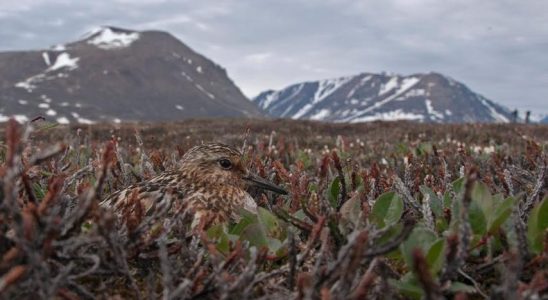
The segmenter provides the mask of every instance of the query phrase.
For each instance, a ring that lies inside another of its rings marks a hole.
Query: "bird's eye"
[[[219,160],[219,164],[222,168],[226,169],[230,169],[232,166],[232,164],[230,160],[226,159],[221,159]]]

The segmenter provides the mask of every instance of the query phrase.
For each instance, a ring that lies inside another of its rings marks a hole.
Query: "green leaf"
[[[448,289],[449,291],[453,293],[457,293],[462,292],[471,294],[477,292],[476,288],[473,286],[468,285],[461,282],[452,282]]]
[[[444,261],[445,241],[444,239],[439,239],[433,243],[428,251],[427,256],[426,254],[426,259],[430,268],[430,272],[434,275],[438,273],[442,269]]]
[[[250,241],[250,246],[255,246],[258,248],[265,247],[269,247],[269,242],[267,237],[261,225],[257,223],[251,223],[245,228],[240,235],[240,240]]]
[[[474,234],[483,235],[486,233],[487,227],[487,221],[484,213],[481,207],[478,203],[477,201],[472,201],[469,208],[469,219],[470,225]]]
[[[450,222],[449,225],[450,230],[454,231],[458,231],[461,221],[461,217],[460,219],[463,204],[460,200],[460,197],[463,195],[459,195],[454,197],[456,198],[452,201],[450,210],[451,216]]]
[[[275,253],[281,250],[284,247],[282,241],[286,239],[287,233],[280,220],[269,211],[261,207],[259,207],[256,215],[243,209],[240,213],[241,218],[239,222],[231,228],[227,237],[227,241],[234,236],[237,236],[239,240],[248,241],[250,245],[258,248],[267,247],[271,253]]]
[[[300,209],[291,215],[294,215],[292,216],[300,220],[304,220],[308,218],[307,216],[302,209]]]
[[[382,228],[388,225],[396,223],[400,221],[403,210],[403,201],[396,193],[392,192],[386,192],[378,197],[373,206],[371,214],[371,220],[377,224],[378,226]]]
[[[207,230],[207,234],[208,238],[213,239],[217,239],[222,235],[224,231],[223,224],[217,224],[212,226]]]
[[[328,199],[332,207],[336,208],[338,204],[338,199],[340,192],[340,181],[339,177],[335,177],[331,183],[329,190]]]
[[[277,239],[273,238],[267,238],[267,244],[270,251],[274,253],[278,251],[282,248],[283,245],[281,241]]]
[[[465,182],[465,178],[463,177],[460,178],[452,182],[453,191],[457,194],[463,191],[464,184]]]
[[[33,184],[33,189],[36,197],[40,200],[44,198],[46,191],[40,184],[36,183]]]
[[[83,222],[81,226],[81,230],[86,233],[88,232],[92,229],[93,225],[91,221],[85,221],[87,222]]]
[[[435,192],[434,192],[428,187],[424,185],[421,185],[420,188],[421,193],[422,193],[426,200],[427,195],[429,196],[430,206],[432,211],[434,215],[438,218],[442,217],[443,213],[442,201],[439,198]]]
[[[443,200],[443,204],[444,208],[448,208],[450,209],[452,205],[453,201],[453,199],[450,192],[446,192],[444,195]]]
[[[539,204],[537,205],[539,206],[538,219],[537,228],[541,231],[545,231],[548,227],[548,196],[543,199],[543,201]]]
[[[44,131],[55,128],[56,127],[60,125],[59,123],[52,123],[54,122],[50,123],[49,122],[45,124],[37,129],[37,131]]]
[[[476,182],[473,187],[471,194],[472,202],[476,202],[481,208],[484,213],[488,214],[492,213],[492,210],[494,205],[493,198],[490,192],[488,186],[481,182]]]
[[[431,153],[433,150],[432,144],[429,142],[423,142],[418,145],[416,149],[416,155],[419,156]]]
[[[359,197],[352,197],[346,201],[342,206],[340,210],[340,214],[339,229],[343,232],[349,233],[352,229],[357,228],[360,222],[360,218],[362,210],[361,207],[361,201]]]
[[[397,152],[403,155],[405,155],[410,152],[408,145],[405,143],[398,143],[395,147]]]
[[[416,279],[412,281],[401,280],[397,280],[390,278],[388,281],[391,285],[395,287],[401,294],[409,298],[410,299],[421,299],[423,295],[423,293],[422,289],[416,280]]]
[[[262,207],[258,207],[257,211],[258,219],[264,226],[265,224],[265,228],[269,231],[273,230],[279,226],[279,220],[274,215],[264,208]]]
[[[448,229],[449,225],[446,220],[447,219],[441,218],[439,218],[435,220],[435,229],[436,229],[438,233],[442,233],[446,231]]]
[[[491,214],[490,223],[489,227],[488,232],[492,233],[496,232],[503,223],[508,219],[512,212],[513,207],[515,200],[513,197],[509,197],[501,201],[502,196],[497,195],[495,198],[495,209],[493,214]]]
[[[212,226],[207,230],[207,234],[210,239],[215,240],[216,240],[216,247],[220,252],[224,254],[228,254],[230,251],[230,245],[228,236],[226,232],[226,228],[224,224],[217,224],[213,226]]]
[[[54,173],[43,170],[40,170],[39,172],[41,176],[49,177],[54,176]]]
[[[257,216],[253,214],[246,210],[241,209],[240,213],[240,217],[241,215],[239,222],[235,225],[229,230],[229,234],[236,235],[241,235],[241,234],[245,228],[251,224],[256,223],[258,222],[257,217]]]
[[[266,232],[268,236],[282,240],[286,238],[286,234],[282,227],[279,219],[269,211],[262,207],[258,207],[258,221],[263,225]]]
[[[531,250],[536,254],[540,253],[543,249],[543,241],[545,232],[548,227],[548,195],[539,203],[532,210],[528,220],[528,238]]]
[[[364,185],[363,178],[361,176],[357,176],[356,179],[356,191],[360,192],[363,191],[364,187]],[[351,182],[351,178],[350,179],[349,177],[348,182]]]
[[[384,244],[390,241],[395,237],[400,234],[403,228],[403,224],[401,223],[397,223],[389,226],[383,229],[383,234],[375,240],[375,245],[377,245],[382,248]],[[401,254],[399,250],[400,249],[395,249],[395,250],[386,254],[386,257],[392,258],[396,259],[401,260]]]
[[[416,226],[413,230],[407,240],[403,242],[400,246],[400,250],[407,266],[410,268],[413,266],[413,261],[412,254],[413,250],[417,248],[421,249],[424,253],[428,253],[431,246],[437,240],[437,236],[434,232],[427,228],[422,226]],[[435,256],[433,252],[432,256]]]
[[[299,150],[297,153],[297,161],[301,161],[306,170],[307,169],[311,166],[312,159],[311,161],[309,154],[302,150]]]

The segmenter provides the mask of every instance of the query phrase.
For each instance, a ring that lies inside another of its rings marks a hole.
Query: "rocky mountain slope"
[[[463,122],[509,122],[512,118],[509,110],[482,96],[470,90],[467,86],[448,77],[437,73],[415,74],[408,76],[364,73],[353,76],[295,84],[278,91],[265,91],[253,99],[256,104],[271,115],[277,117],[343,122],[361,122],[379,120],[411,120],[423,122],[458,123]]]
[[[228,77],[224,69],[191,49],[168,33],[157,31],[139,32],[110,27],[103,27],[88,34],[78,41],[38,51],[0,52],[0,123],[13,114],[20,122],[39,116],[61,123],[81,123],[135,121],[167,121],[195,117],[255,117],[263,115],[255,104],[251,103]]]

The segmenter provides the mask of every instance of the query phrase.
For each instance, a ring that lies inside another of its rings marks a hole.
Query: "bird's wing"
[[[177,185],[178,182],[176,174],[171,173],[167,173],[154,177],[149,180],[135,184],[109,195],[106,199],[101,202],[101,206],[107,207],[116,211],[132,204],[131,202],[136,200],[140,202],[142,210],[147,213],[159,207],[171,206],[172,201],[176,199],[182,200],[184,193]]]

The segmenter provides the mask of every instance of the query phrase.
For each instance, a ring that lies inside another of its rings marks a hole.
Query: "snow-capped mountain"
[[[424,122],[441,122],[445,123],[466,122],[509,122],[512,118],[509,110],[478,94],[473,92],[463,84],[439,73],[417,74],[408,76],[364,73],[359,75],[295,84],[278,91],[265,91],[253,99],[258,106],[273,116],[285,118],[318,120],[340,122],[361,122],[379,120],[410,120]]]
[[[118,122],[126,120],[143,121],[166,121],[194,117],[253,117],[262,115],[259,109],[247,99],[228,77],[224,69],[191,49],[168,33],[157,31],[146,31],[140,32],[110,27],[102,27],[74,42],[38,51],[0,52],[0,123],[13,115],[21,122],[39,116],[60,123],[91,123],[103,121]]]

